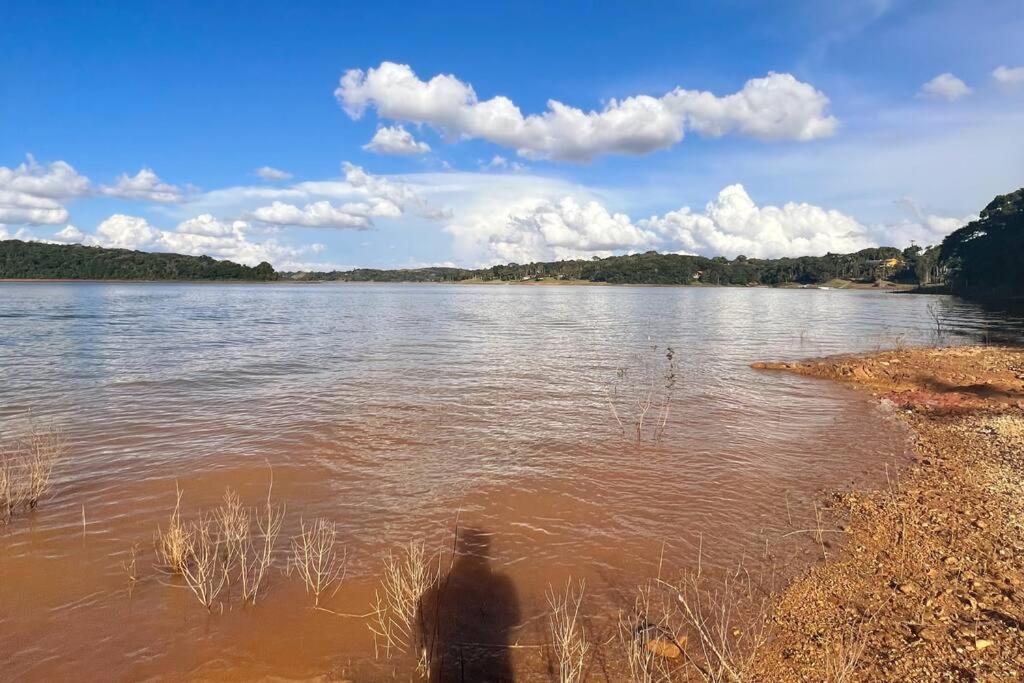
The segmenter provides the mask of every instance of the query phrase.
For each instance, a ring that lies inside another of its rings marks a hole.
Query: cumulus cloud
[[[946,72],[939,75],[922,85],[918,95],[933,99],[941,99],[951,103],[973,92],[963,81],[951,73]]]
[[[940,216],[922,210],[908,200],[900,203],[912,210],[907,218],[888,223],[865,224],[845,213],[802,202],[791,202],[780,205],[758,205],[740,183],[726,186],[700,210],[686,207],[638,220],[607,209],[601,200],[588,195],[587,189],[556,186],[564,194],[554,198],[531,178],[506,176],[518,190],[461,208],[445,228],[453,237],[457,254],[466,261],[484,265],[509,262],[522,262],[583,258],[651,250],[715,256],[767,258],[849,252],[880,245],[903,247],[913,240],[922,245],[938,243],[947,234],[971,219]]]
[[[288,172],[268,166],[262,166],[256,170],[257,175],[268,181],[283,181],[292,178],[292,174]]]
[[[659,234],[666,241],[675,243],[684,251],[709,255],[723,255],[731,257],[741,254],[752,257],[773,258],[783,256],[823,254],[829,252],[850,252],[871,246],[864,229],[855,219],[839,212],[804,203],[788,203],[782,206],[757,206],[741,184],[733,184],[721,190],[716,198],[707,204],[703,212],[697,214],[687,207],[642,221],[641,225]]]
[[[282,270],[308,264],[303,259],[322,252],[324,245],[317,244],[295,247],[284,244],[273,238],[258,240],[252,238],[253,228],[248,222],[240,220],[221,221],[208,214],[199,215],[179,223],[175,230],[164,230],[153,226],[144,218],[116,213],[100,223],[94,234],[70,233],[71,226],[57,234],[58,239],[105,247],[179,253],[191,255],[204,255],[250,265],[266,260]]]
[[[789,139],[808,140],[831,135],[837,127],[837,120],[826,112],[830,101],[823,93],[785,73],[769,73],[766,77],[749,80],[740,91],[720,98],[712,93],[677,88],[661,97],[638,95],[609,101],[601,111],[586,111],[550,99],[545,113],[524,115],[510,99],[501,95],[481,102],[472,86],[451,75],[438,75],[423,82],[408,65],[384,62],[378,68],[347,70],[334,93],[347,114],[358,120],[371,106],[382,118],[430,125],[451,138],[482,139],[513,149],[526,158],[586,161],[603,154],[644,154],[670,147],[682,141],[687,128],[711,137],[737,133],[767,140]]]
[[[64,206],[55,200],[22,192],[0,189],[0,223],[9,224],[26,224],[31,225],[58,224],[68,221],[68,213]]]
[[[448,216],[448,212],[430,204],[409,185],[371,174],[361,167],[344,162],[344,181],[312,181],[298,184],[282,192],[269,195],[285,195],[269,204],[246,212],[246,217],[267,225],[344,229],[371,229],[375,218],[400,218],[407,211],[424,218],[439,219]],[[267,193],[255,193],[240,189],[250,196],[268,196]],[[318,198],[301,204],[295,200]],[[350,201],[339,202],[342,198]],[[284,201],[285,196],[292,201]]]
[[[14,168],[0,166],[0,223],[7,224],[49,225],[64,223],[68,220],[68,213],[62,202],[86,194],[90,188],[89,180],[64,161],[57,161],[47,164],[39,164],[32,155],[27,155],[26,161]]]
[[[1024,85],[1024,66],[1016,67],[998,66],[992,73],[993,78],[1001,85],[1005,87],[1011,87]]]
[[[60,200],[68,199],[86,194],[90,187],[89,179],[79,173],[69,164],[63,161],[57,161],[42,165],[30,154],[23,163],[13,169],[0,166],[0,189],[23,194]]]
[[[620,213],[611,213],[595,200],[581,204],[570,196],[553,203],[545,202],[526,210],[514,212],[509,215],[503,230],[491,236],[489,240],[491,251],[502,260],[531,260],[532,255],[543,253],[558,259],[585,257],[595,255],[609,255],[615,252],[649,246],[658,240],[654,233],[634,225],[628,216]]]
[[[160,203],[177,203],[183,201],[183,191],[179,187],[162,181],[155,172],[147,168],[143,168],[134,177],[123,174],[119,176],[114,185],[101,187],[101,193],[108,196],[128,199],[150,201]]]
[[[368,173],[361,167],[345,162],[343,166],[346,183],[355,190],[370,197],[387,200],[404,211],[408,210],[421,217],[432,219],[442,219],[450,216],[451,212],[447,209],[435,207],[422,196],[409,184],[393,181],[386,178]]]
[[[379,128],[369,143],[363,146],[363,149],[380,154],[393,155],[414,155],[428,153],[431,148],[427,143],[415,140],[412,134],[401,125],[385,126]]]
[[[54,236],[54,241],[69,244],[79,244],[84,243],[87,235],[73,225],[69,224],[66,227],[59,231]]]

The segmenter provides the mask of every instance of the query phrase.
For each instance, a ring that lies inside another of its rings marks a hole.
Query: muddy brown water
[[[881,408],[837,385],[784,374],[755,372],[749,363],[935,341],[934,312],[942,316],[946,343],[1003,335],[1019,339],[1020,321],[949,298],[844,291],[684,288],[109,284],[0,284],[0,442],[13,438],[28,416],[62,425],[71,446],[50,500],[0,530],[0,678],[7,680],[89,680],[309,678],[330,674],[361,680],[411,677],[405,664],[380,661],[363,618],[313,611],[300,583],[275,570],[258,605],[242,607],[236,597],[209,613],[179,583],[154,569],[153,533],[173,509],[176,485],[182,487],[184,516],[216,505],[228,485],[252,505],[262,500],[272,468],[275,498],[288,506],[276,568],[284,567],[287,541],[304,518],[336,520],[349,560],[342,587],[324,603],[332,612],[359,615],[369,608],[385,551],[417,538],[447,548],[457,523],[463,551],[451,567],[462,605],[454,606],[450,638],[533,646],[544,642],[545,589],[573,577],[587,580],[585,609],[592,615],[612,614],[637,584],[664,568],[727,567],[763,556],[764,545],[809,522],[819,491],[884,481],[886,467],[907,457],[907,436]],[[662,439],[637,445],[623,438],[606,399],[619,371],[660,356],[669,345],[675,351],[677,385]],[[783,576],[815,559],[816,547],[791,543],[777,552]],[[514,656],[500,664],[523,680],[539,675],[533,658]],[[130,589],[121,565],[137,543],[139,581]]]

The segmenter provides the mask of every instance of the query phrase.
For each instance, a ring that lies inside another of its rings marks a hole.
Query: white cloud
[[[257,242],[249,238],[253,228],[245,221],[220,221],[207,214],[183,221],[172,231],[153,227],[145,218],[116,214],[103,221],[92,235],[73,235],[82,243],[106,247],[177,253],[192,255],[204,255],[254,266],[262,261],[268,261],[279,269],[294,269],[298,266],[316,266],[302,260],[309,256],[321,253],[324,245],[314,244],[298,247],[283,244],[272,238]]]
[[[319,199],[306,202],[301,206],[293,201],[274,200],[270,205],[261,206],[244,212],[249,218],[269,225],[345,229],[370,229],[375,218],[399,218],[409,211],[418,216],[433,219],[448,217],[448,212],[433,206],[417,193],[411,186],[368,173],[361,167],[344,162],[344,181],[311,181],[298,184],[284,191],[290,199]],[[244,188],[238,189],[248,197],[267,196],[267,193],[254,193]],[[338,203],[342,198],[351,200]]]
[[[59,231],[54,236],[54,240],[58,242],[70,244],[82,244],[86,239],[86,235],[80,230],[73,225],[69,224],[66,227]]]
[[[427,81],[420,80],[408,65],[387,62],[366,71],[355,69],[345,72],[335,93],[345,112],[356,120],[371,106],[381,118],[431,125],[450,137],[483,139],[513,149],[527,158],[585,161],[603,154],[644,154],[670,147],[681,141],[687,128],[705,135],[718,136],[735,132],[765,140],[785,139],[808,140],[831,135],[836,130],[837,120],[826,113],[830,101],[823,93],[787,74],[769,73],[767,77],[749,80],[741,91],[721,98],[707,92],[676,89],[659,98],[645,95],[610,100],[601,111],[585,111],[550,99],[545,113],[525,116],[511,100],[501,95],[481,102],[472,87],[451,75],[438,75]]]
[[[37,162],[32,155],[27,155],[26,161],[14,168],[0,167],[0,224],[26,224],[33,225],[65,223],[68,219],[68,212],[61,202],[85,194],[89,191],[90,185],[88,178],[79,174],[73,167],[62,160],[43,165]]]
[[[65,223],[68,219],[68,212],[60,203],[53,199],[17,191],[0,189],[0,223],[9,224],[26,224],[33,225]]]
[[[721,255],[732,257],[742,254],[750,257],[767,258],[801,255],[819,255],[829,252],[849,252],[872,246],[872,242],[866,237],[864,228],[854,219],[839,212],[804,203],[787,203],[781,207],[771,206],[758,207],[739,183],[722,189],[716,198],[707,204],[703,213],[694,213],[688,207],[639,222],[643,226],[660,234],[664,240],[675,243],[684,251],[706,255]]]
[[[1024,85],[1024,66],[1016,67],[998,66],[992,73],[993,78],[1002,86],[1010,87]]]
[[[152,246],[159,240],[160,232],[151,226],[146,219],[122,214],[114,214],[102,222],[97,228],[94,238],[101,246],[113,248],[136,249]]]
[[[101,193],[105,195],[119,198],[150,201],[160,203],[177,203],[183,201],[183,193],[180,187],[163,182],[151,169],[143,168],[134,176],[120,175],[114,185],[101,187]]]
[[[89,191],[90,183],[88,178],[79,174],[71,165],[63,161],[56,161],[45,165],[38,163],[32,155],[27,155],[26,161],[14,168],[0,167],[0,189],[40,197],[62,200],[84,195]]]
[[[634,225],[628,216],[618,213],[613,214],[595,200],[581,204],[571,197],[564,197],[556,203],[544,202],[524,210],[510,212],[502,229],[489,236],[489,247],[494,256],[503,261],[522,261],[535,260],[540,257],[558,259],[583,258],[595,255],[606,256],[618,251],[647,247],[659,240],[654,233]]]
[[[954,75],[948,72],[939,75],[922,85],[919,94],[920,96],[935,99],[940,99],[950,102],[957,100],[973,92],[963,81]]]
[[[505,157],[496,154],[487,162],[480,161],[478,164],[481,169],[487,171],[502,171],[523,172],[529,170],[529,166],[516,161],[510,161]]]
[[[414,155],[428,153],[431,148],[427,143],[417,140],[401,125],[395,126],[385,126],[378,128],[371,141],[362,148],[379,154],[394,155]]]
[[[363,207],[358,207],[357,212],[352,209],[357,207],[336,207],[326,200],[307,204],[301,208],[295,205],[276,201],[269,206],[257,208],[250,215],[254,220],[273,225],[344,229],[370,229],[372,223]],[[401,212],[395,207],[395,212]]]
[[[416,189],[407,184],[395,182],[383,177],[370,174],[360,167],[345,161],[343,165],[346,183],[357,191],[368,196],[388,200],[403,211],[408,210],[421,217],[433,219],[441,219],[449,216],[451,211],[433,206],[417,193]]]
[[[557,260],[654,250],[715,256],[768,258],[850,252],[878,245],[905,247],[912,239],[922,245],[939,243],[942,237],[969,220],[939,216],[918,210],[909,218],[895,222],[866,225],[847,214],[807,203],[790,202],[779,206],[758,206],[739,183],[727,186],[699,212],[686,207],[641,220],[608,210],[592,190],[551,180],[546,187],[542,178],[533,176],[496,176],[489,188],[473,187],[480,198],[460,205],[444,230],[453,236],[456,255],[464,262],[491,265],[497,263]]]
[[[262,166],[256,170],[257,175],[268,181],[282,181],[292,178],[292,174],[288,172],[268,166]]]
[[[6,225],[0,223],[0,240],[9,240],[14,239],[26,241],[33,241],[34,237],[25,229],[20,229],[12,233],[8,230]]]

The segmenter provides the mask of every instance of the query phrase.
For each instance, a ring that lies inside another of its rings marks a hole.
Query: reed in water
[[[12,443],[5,446],[0,444],[0,524],[6,523],[17,513],[34,509],[52,491],[52,476],[55,465],[65,456],[66,442],[61,429],[52,426],[46,427],[31,422],[23,434]]]

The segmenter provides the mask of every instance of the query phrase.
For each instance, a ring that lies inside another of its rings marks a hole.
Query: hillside
[[[861,250],[855,253],[773,259],[707,257],[654,252],[592,259],[503,265],[480,269],[444,268],[440,267],[394,270],[359,269],[350,271],[293,274],[283,273],[282,277],[359,282],[417,282],[516,281],[547,279],[623,284],[672,284],[751,285],[818,284],[837,279],[874,282],[878,278],[913,284],[926,280],[934,265],[937,247],[924,252],[915,246],[901,251],[891,246]]]
[[[277,280],[277,274],[269,263],[264,262],[255,267],[244,266],[227,260],[217,260],[207,256],[195,256],[167,253],[151,253],[122,249],[111,249],[91,246],[51,244],[16,240],[0,241],[0,279],[100,279],[123,280],[235,280],[258,281]]]

